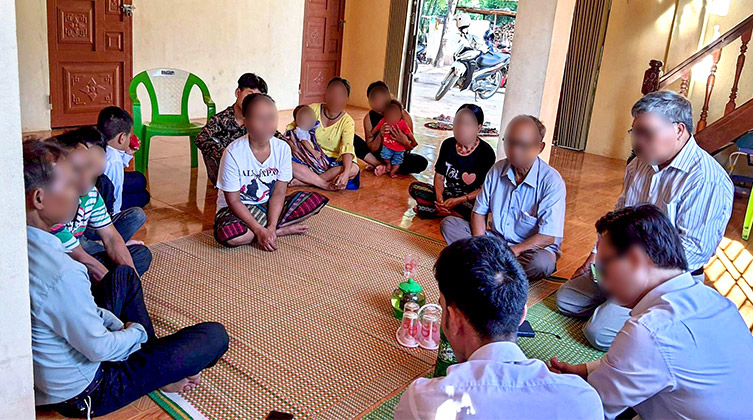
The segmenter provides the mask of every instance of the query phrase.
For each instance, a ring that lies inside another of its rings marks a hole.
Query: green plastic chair
[[[207,107],[207,122],[215,114],[216,108],[206,84],[196,75],[179,69],[159,68],[144,71],[135,76],[130,83],[129,95],[133,105],[134,133],[141,141],[141,146],[135,155],[135,166],[137,171],[144,173],[148,165],[150,142],[152,136],[190,136],[191,168],[198,167],[198,154],[194,139],[205,124],[195,123],[189,121],[188,104],[191,91],[195,85],[201,90],[203,101]],[[137,89],[140,84],[144,85],[151,101],[152,121],[147,123],[142,122],[141,105],[137,95]]]

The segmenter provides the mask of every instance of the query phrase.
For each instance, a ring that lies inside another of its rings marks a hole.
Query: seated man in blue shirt
[[[733,183],[723,167],[708,153],[697,144],[693,134],[693,112],[690,100],[670,90],[648,93],[635,103],[631,111],[634,120],[629,134],[637,157],[626,166],[622,193],[613,209],[652,203],[660,208],[678,230],[691,274],[700,282],[704,281],[704,266],[715,253],[730,219],[734,195]],[[605,352],[630,315],[629,310],[611,301],[592,276],[591,266],[596,258],[596,248],[557,293],[557,306],[564,315],[590,318],[583,328],[584,335],[595,348]]]
[[[71,219],[77,210],[79,200],[76,181],[71,164],[66,160],[65,151],[53,143],[34,140],[25,143],[23,149],[32,327],[32,342],[36,404],[54,409],[69,417],[82,417],[103,415],[118,409],[146,394],[160,388],[168,392],[181,392],[195,387],[200,381],[200,371],[214,365],[227,349],[228,337],[222,325],[215,323],[205,323],[185,328],[170,336],[157,338],[146,310],[140,280],[134,269],[128,266],[118,266],[108,272],[101,281],[91,283],[85,266],[70,257],[60,241],[50,233],[52,226]]]
[[[550,372],[545,362],[527,358],[516,344],[517,331],[526,314],[528,283],[521,266],[504,242],[495,236],[483,236],[457,241],[442,251],[436,263],[435,274],[440,292],[440,304],[443,310],[442,329],[460,363],[450,366],[445,377],[417,380],[408,387],[394,413],[395,419],[464,419],[468,418],[487,419],[603,419],[602,406],[597,394],[584,380],[575,375],[558,375]]]
[[[753,339],[735,304],[711,288],[693,279],[682,238],[668,217],[654,205],[642,205],[638,207],[627,207],[607,214],[595,224],[600,237],[596,262],[599,285],[620,305],[630,311],[630,317],[623,325],[605,356],[599,361],[573,366],[552,358],[552,370],[577,374],[587,379],[600,395],[606,418],[612,419],[631,406],[642,419],[734,419],[751,418],[751,396],[753,392]]]
[[[564,228],[566,190],[564,182],[558,172],[538,157],[544,147],[545,127],[537,118],[529,115],[519,115],[508,124],[504,139],[504,147],[507,158],[496,163],[486,176],[481,192],[477,197],[470,224],[461,218],[450,216],[442,221],[441,232],[448,244],[467,237],[487,234],[487,216],[491,214],[490,231],[505,241],[522,265],[529,280],[539,280],[552,274],[555,270]]]

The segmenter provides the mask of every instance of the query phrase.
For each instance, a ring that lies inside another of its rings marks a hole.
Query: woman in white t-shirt
[[[292,178],[292,165],[291,150],[287,143],[274,137],[278,122],[278,113],[272,98],[265,94],[256,93],[246,96],[243,102],[244,123],[248,134],[233,141],[226,149],[220,162],[217,184],[218,189],[217,212],[214,224],[214,236],[219,243],[230,247],[248,244],[256,240],[261,248],[271,252],[277,249],[276,237],[291,234],[304,234],[309,227],[298,223],[319,212],[328,201],[323,195],[313,192],[298,192],[285,197],[287,187]]]

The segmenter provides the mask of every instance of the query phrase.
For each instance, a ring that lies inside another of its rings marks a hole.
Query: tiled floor
[[[157,138],[152,142],[148,173],[152,202],[146,207],[147,223],[135,238],[153,244],[211,229],[216,208],[216,190],[208,183],[203,163],[196,169],[190,169],[188,138]],[[568,277],[579,265],[592,248],[595,237],[593,225],[597,218],[612,208],[621,189],[625,161],[554,148],[549,162],[562,174],[567,186],[567,213],[562,257],[559,261],[557,275]],[[385,177],[376,178],[371,172],[363,172],[361,190],[327,193],[333,205],[403,227],[415,232],[441,239],[438,229],[439,220],[421,220],[413,215],[412,208],[414,204],[407,194],[408,185],[416,178],[406,176],[395,180]],[[732,219],[717,257],[712,260],[707,271],[709,282],[738,305],[749,327],[753,327],[753,259],[750,243],[741,240],[740,235],[746,200],[737,198],[735,202]],[[123,420],[170,418],[145,396],[140,400],[105,418]],[[416,121],[416,135],[420,145],[417,151],[433,162],[438,145],[451,133],[434,131],[423,128],[422,121]],[[356,132],[362,135],[363,129],[360,122],[366,110],[349,109],[356,122]],[[280,111],[280,128],[291,119],[290,111]],[[53,413],[44,412],[37,417],[45,419],[61,418]],[[418,177],[423,180],[431,179],[434,174],[426,172]]]
[[[211,228],[216,208],[216,190],[208,183],[203,163],[196,169],[190,169],[187,138],[157,138],[152,143],[148,170],[149,186],[153,198],[146,210],[149,222],[135,237],[150,244],[169,240]],[[551,162],[562,174],[568,184],[567,217],[563,256],[558,265],[558,274],[568,275],[575,269],[590,250],[594,240],[593,224],[597,218],[612,207],[620,191],[624,165],[623,161],[554,148]],[[395,180],[385,177],[377,177],[365,170],[362,176],[362,187],[359,191],[327,192],[333,205],[363,214],[426,235],[441,239],[438,228],[439,220],[423,220],[415,217],[411,209],[415,204],[407,194],[408,185],[416,179],[408,175]],[[441,141],[452,133],[423,128],[423,120],[416,120],[416,137],[420,145],[416,151],[433,163]],[[366,111],[352,108],[350,112],[357,122],[357,133],[362,134],[363,128],[360,123]],[[433,171],[426,171],[417,177],[428,182],[433,176]],[[281,111],[280,127],[289,121],[289,112]],[[496,148],[496,137],[486,139]]]

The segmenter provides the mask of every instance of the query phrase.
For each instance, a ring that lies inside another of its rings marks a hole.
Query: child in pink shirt
[[[412,147],[417,145],[414,137],[406,121],[402,118],[403,112],[403,106],[399,101],[393,99],[387,105],[384,110],[384,117],[372,131],[372,135],[378,135],[383,125],[387,125],[382,136],[381,158],[385,161],[386,168],[392,178],[396,178],[398,168],[403,161],[406,148],[404,144],[399,142],[397,139],[401,131],[406,136]]]

